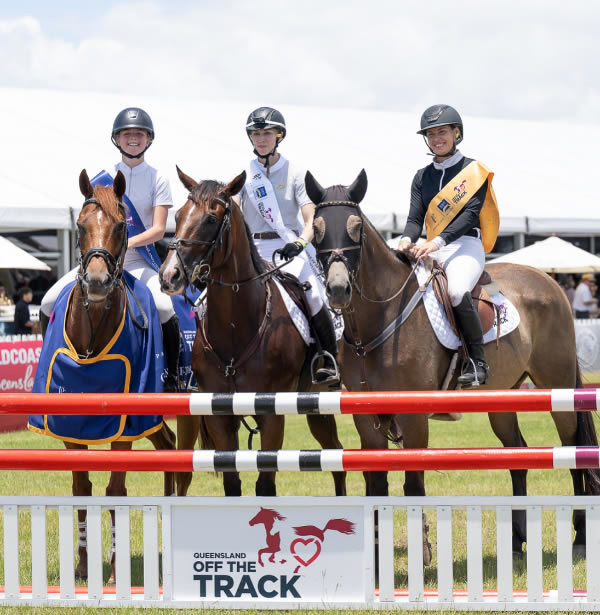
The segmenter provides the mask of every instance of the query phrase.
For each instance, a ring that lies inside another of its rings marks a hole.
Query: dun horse
[[[80,261],[79,282],[73,287],[64,319],[64,339],[68,365],[58,376],[71,379],[85,365],[99,365],[102,372],[110,369],[110,359],[121,355],[114,355],[115,342],[124,326],[125,313],[132,311],[122,277],[123,260],[127,246],[127,232],[124,206],[120,203],[126,187],[124,175],[118,171],[112,187],[93,187],[84,169],[79,178],[80,189],[86,200],[78,218]],[[63,440],[67,449],[86,449],[87,445],[80,442],[88,440],[84,434],[89,434],[89,441],[99,443],[110,441],[112,450],[128,450],[132,448],[132,441],[146,434],[156,449],[175,449],[175,433],[157,416],[151,429],[145,429],[145,423],[137,422],[141,417],[90,417],[30,417],[30,429],[42,433],[48,433]],[[86,510],[79,510],[79,562],[75,572],[77,578],[87,579]],[[73,471],[72,493],[76,496],[92,496],[92,486],[88,472]],[[126,496],[126,472],[112,472],[106,491],[107,496]],[[97,435],[105,429],[110,418],[116,420],[120,436],[113,433],[105,439]],[[53,329],[49,328],[45,337],[45,343],[55,339],[54,330],[62,339],[63,322],[57,320]],[[164,495],[172,495],[174,491],[174,473],[165,473]],[[65,432],[49,431],[50,419],[68,419],[68,424],[63,421]],[[78,419],[78,437],[73,437],[69,430],[75,423],[74,419]],[[147,380],[155,391],[156,374],[149,374]],[[115,575],[114,552],[111,559],[112,571],[110,583],[114,583]],[[42,391],[46,385],[47,374],[39,373],[35,378],[41,377]],[[120,382],[122,374],[117,370],[114,377]],[[125,375],[126,382],[133,381],[134,375]],[[70,380],[64,386],[76,388]],[[114,511],[110,512],[114,528]],[[112,376],[107,376],[109,386]],[[38,419],[42,418],[40,430]]]
[[[226,185],[211,180],[198,183],[178,169],[179,178],[190,193],[187,201],[176,215],[176,234],[160,272],[163,293],[180,294],[188,285],[201,281],[207,284],[205,315],[199,322],[193,348],[192,368],[200,390],[217,393],[242,392],[262,392],[266,394],[287,391],[307,390],[310,385],[309,371],[303,370],[307,359],[307,348],[291,319],[265,263],[261,259],[245,224],[241,210],[231,197],[244,188],[245,171]],[[192,449],[200,431],[203,448],[234,451],[239,448],[238,433],[241,417],[221,416],[177,417],[178,448]],[[281,450],[284,434],[284,416],[272,414],[256,416],[263,450]],[[342,448],[333,416],[309,416],[307,418],[311,432],[323,448]],[[256,495],[276,496],[275,472],[260,471],[256,486]],[[241,483],[238,472],[232,470],[222,473],[225,495],[241,495]],[[192,477],[191,473],[177,473],[177,495],[186,495]],[[335,492],[339,495],[345,495],[345,473],[334,473]]]
[[[341,350],[343,383],[350,390],[439,390],[448,371],[453,353],[439,343],[430,324],[422,300],[388,338],[381,334],[404,310],[419,288],[410,265],[389,248],[358,206],[367,190],[367,178],[364,169],[351,186],[322,188],[309,172],[306,178],[307,193],[316,206],[314,224],[317,252],[325,271],[327,293],[331,306],[342,311],[345,324],[344,344]],[[582,386],[576,353],[574,326],[570,307],[562,290],[548,275],[530,267],[500,264],[486,267],[503,293],[519,310],[520,323],[516,330],[485,348],[491,374],[486,389],[518,388],[528,375],[538,388],[573,388]],[[597,440],[591,413],[552,413],[562,445],[597,446]],[[405,448],[425,448],[428,444],[428,421],[426,415],[397,415],[387,426],[388,432],[399,426]],[[363,449],[387,448],[386,417],[354,416]],[[522,447],[527,445],[520,431],[516,413],[488,413],[493,431],[505,447]],[[575,495],[600,494],[600,474],[598,470],[571,470]],[[513,514],[513,552],[518,556],[526,539],[525,512],[519,511]],[[387,473],[365,473],[367,495],[386,495],[388,491]],[[404,490],[406,495],[425,496],[424,472],[406,472]],[[575,511],[573,520],[576,532],[573,552],[581,554],[585,549],[585,520],[583,511]],[[513,495],[526,495],[526,470],[511,470]]]

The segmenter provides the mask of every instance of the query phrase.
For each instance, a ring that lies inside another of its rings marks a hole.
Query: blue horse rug
[[[34,381],[33,392],[61,393],[162,392],[163,386],[161,376],[165,368],[161,329],[156,309],[150,292],[145,285],[125,270],[123,276],[126,288],[127,300],[118,329],[109,343],[97,356],[87,359],[79,357],[65,331],[65,319],[76,282],[67,285],[60,294],[55,305],[53,317],[47,329]],[[70,442],[84,444],[101,444],[116,441],[131,441],[139,439],[160,430],[163,416],[121,416],[117,415],[95,416],[31,415],[27,427],[32,431]],[[144,318],[139,306],[147,316],[147,326],[143,328]],[[132,294],[137,296],[138,304]]]

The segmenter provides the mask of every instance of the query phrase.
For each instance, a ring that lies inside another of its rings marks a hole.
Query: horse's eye
[[[215,224],[218,222],[218,218],[216,216],[212,215],[208,215],[206,218],[206,223],[211,224]]]
[[[123,235],[125,232],[126,228],[126,224],[125,222],[121,222],[117,224],[115,228],[115,233],[119,235]]]
[[[77,222],[78,232],[80,236],[84,235],[86,231],[85,227],[82,224],[78,223]]]
[[[313,227],[315,240],[318,245],[323,241],[325,233],[326,228],[326,224],[324,218],[320,217],[316,217],[313,221]]]

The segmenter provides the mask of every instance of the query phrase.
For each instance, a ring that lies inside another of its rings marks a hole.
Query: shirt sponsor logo
[[[444,213],[447,212],[450,208],[450,206],[448,202],[444,199],[436,206]]]
[[[461,199],[467,194],[466,187],[467,180],[465,178],[459,185],[455,186],[454,185],[454,190],[456,193],[452,198],[453,202],[456,203],[460,202]]]
[[[259,186],[259,187],[255,189],[255,194],[258,199],[263,198],[264,198],[268,195],[264,186]]]

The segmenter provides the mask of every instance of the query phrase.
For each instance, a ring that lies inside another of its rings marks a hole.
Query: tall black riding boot
[[[311,317],[311,327],[317,339],[317,345],[321,348],[313,358],[311,364],[311,375],[314,384],[326,384],[330,385],[339,384],[340,380],[339,371],[336,360],[337,354],[337,342],[332,320],[327,307],[323,306],[319,312]],[[315,371],[313,367],[320,359],[320,366]]]
[[[458,379],[458,383],[464,386],[477,386],[485,384],[488,378],[488,366],[486,362],[483,346],[483,334],[479,316],[474,307],[470,293],[465,293],[459,305],[453,307],[458,325],[465,339],[469,355],[466,361],[461,374]]]
[[[180,332],[178,318],[175,314],[166,322],[161,325],[162,329],[163,345],[167,370],[167,376],[164,382],[164,392],[179,392],[179,379],[178,374],[180,346]]]

